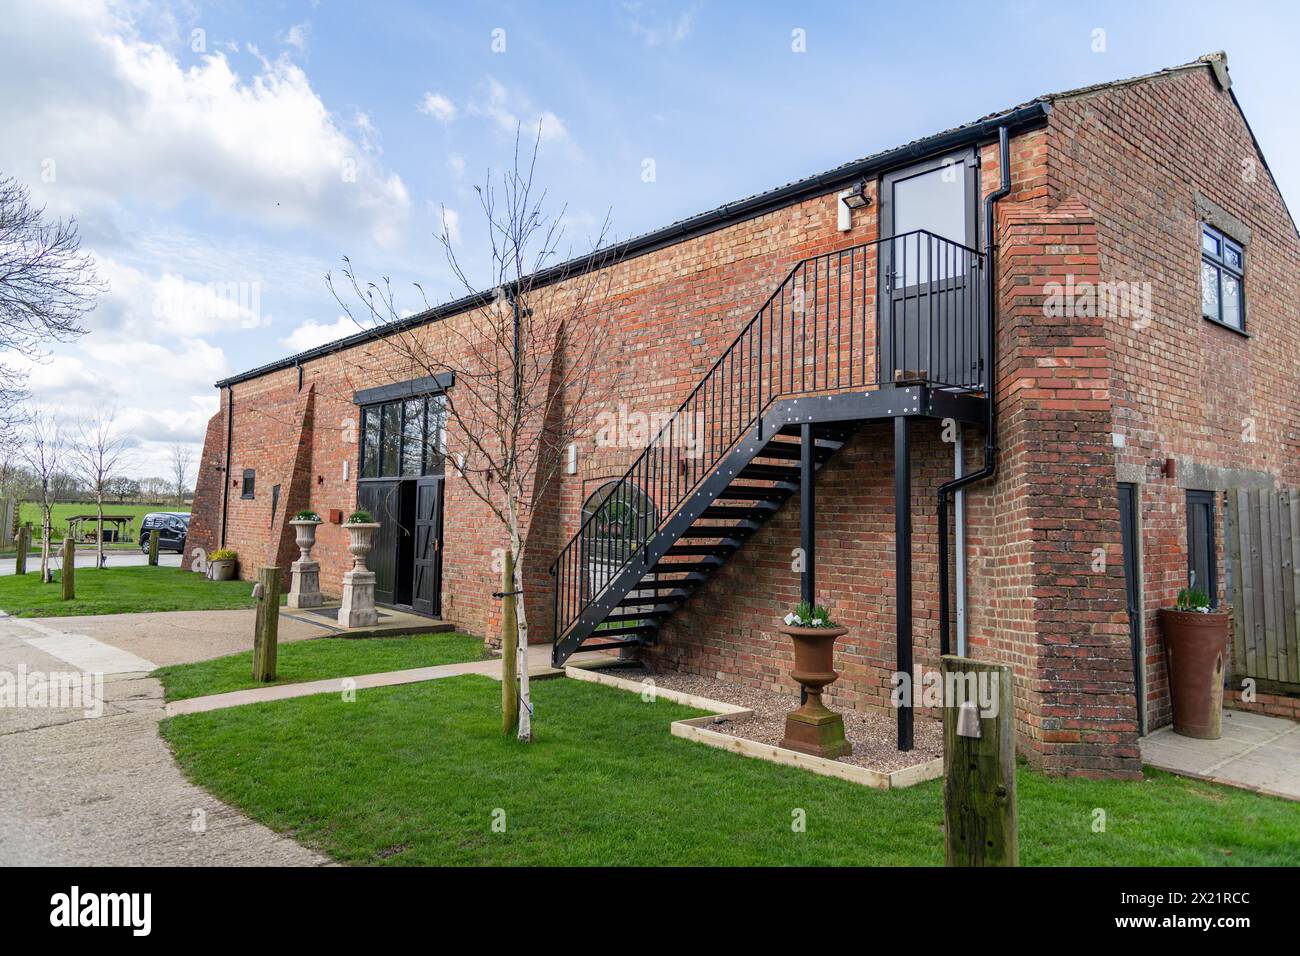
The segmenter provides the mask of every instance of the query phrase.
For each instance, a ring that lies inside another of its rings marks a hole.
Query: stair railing
[[[554,639],[564,634],[632,560],[644,559],[646,545],[737,441],[758,424],[771,401],[801,395],[872,389],[888,383],[923,381],[940,388],[980,391],[985,377],[979,289],[982,254],[922,229],[814,256],[798,262],[727,347],[557,555],[550,570],[555,580]]]

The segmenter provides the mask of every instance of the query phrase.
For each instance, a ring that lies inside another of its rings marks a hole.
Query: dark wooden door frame
[[[418,613],[439,616],[441,609],[442,512],[444,483],[442,476],[426,476],[415,480],[416,507],[415,512],[415,545],[413,559],[414,564],[413,609]]]
[[[1212,491],[1188,489],[1186,493],[1186,506],[1188,565],[1188,581],[1192,581],[1195,570],[1194,528],[1193,513],[1197,506],[1207,507],[1206,547],[1207,566],[1209,581],[1195,581],[1208,596],[1213,608],[1218,608],[1218,564],[1216,540],[1216,493]]]
[[[441,567],[443,528],[443,475],[432,475],[419,477],[372,479],[359,479],[357,494],[358,506],[370,511],[380,525],[367,566],[376,574],[376,603],[386,606],[406,608],[435,617],[441,614]],[[401,552],[402,534],[416,535],[420,523],[418,494],[422,485],[436,486],[435,522],[432,541],[434,551],[431,563],[423,563],[413,547],[411,557],[413,572],[411,604],[396,604],[399,569],[397,565]],[[401,500],[404,493],[416,495],[416,517],[411,528],[403,528],[401,520]],[[419,583],[420,566],[432,574],[426,611],[422,606],[426,599],[417,599],[415,591]]]

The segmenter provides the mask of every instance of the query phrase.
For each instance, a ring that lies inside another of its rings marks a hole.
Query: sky
[[[110,0],[0,0],[0,173],[19,177],[52,217],[73,216],[108,288],[85,323],[89,333],[30,368],[35,401],[66,416],[112,407],[135,445],[128,470],[136,476],[167,475],[173,443],[199,443],[218,404],[216,380],[357,331],[325,285],[347,256],[363,280],[391,279],[403,312],[462,295],[436,237],[446,228],[473,282],[486,262],[486,234],[474,186],[509,162],[517,126],[541,137],[538,178],[574,252],[584,252],[607,214],[621,239],[1051,92],[1141,74],[1226,49],[1235,90],[1292,211],[1300,210],[1300,60],[1294,53],[1300,10],[1296,3],[959,3],[487,2],[114,2]]]

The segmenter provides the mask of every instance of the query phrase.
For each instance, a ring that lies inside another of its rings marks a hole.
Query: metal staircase
[[[811,464],[818,471],[849,439],[862,422],[904,416],[976,420],[984,376],[978,290],[982,257],[978,252],[920,230],[800,261],[721,355],[667,423],[586,518],[550,567],[556,584],[553,662],[558,667],[578,649],[609,649],[653,644],[661,626],[801,488],[803,426],[811,423]]]

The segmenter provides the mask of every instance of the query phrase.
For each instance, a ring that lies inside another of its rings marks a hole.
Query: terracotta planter
[[[366,558],[372,550],[374,534],[381,524],[372,522],[370,523],[347,523],[342,526],[349,532],[348,550],[352,554],[354,561],[353,571],[367,571]]]
[[[1198,612],[1161,609],[1159,615],[1163,635],[1173,715],[1173,731],[1181,735],[1203,739],[1219,739],[1221,732],[1223,685],[1230,614],[1226,611]]]
[[[211,580],[218,581],[224,581],[233,580],[236,576],[236,568],[237,564],[236,560],[227,559],[225,560],[214,560],[209,562],[208,569],[208,575]]]
[[[822,691],[839,677],[834,668],[834,642],[848,631],[843,627],[802,627],[781,625],[778,630],[792,639],[795,652],[795,666],[791,676],[806,690],[806,700],[799,708],[787,716],[785,735],[779,746],[812,755],[833,759],[851,753],[851,745],[846,741],[842,716],[826,708],[821,700]]]

